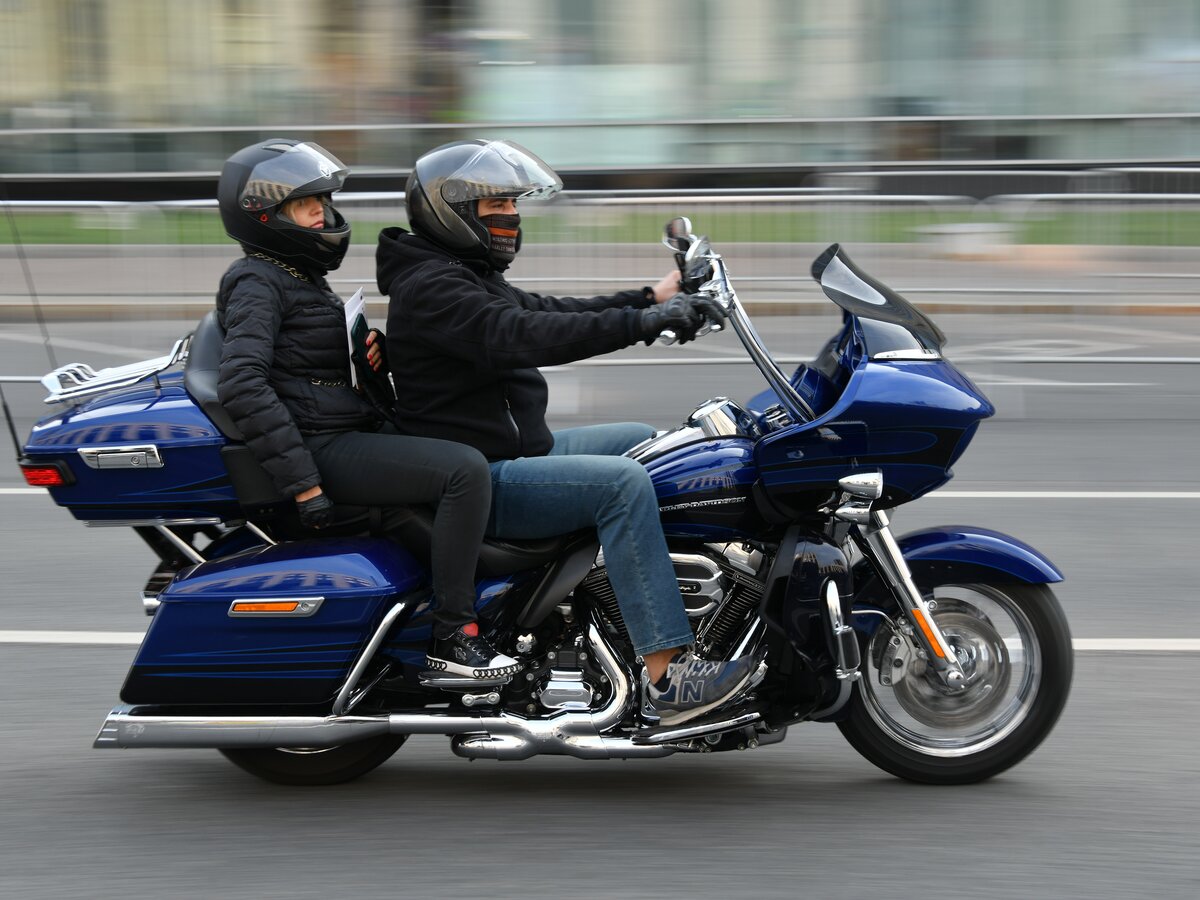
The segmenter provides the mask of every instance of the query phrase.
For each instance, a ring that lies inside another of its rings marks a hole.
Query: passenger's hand
[[[680,273],[678,269],[673,269],[665,276],[652,288],[655,298],[655,302],[661,304],[666,302],[680,292]]]
[[[334,523],[334,505],[318,486],[315,495],[308,496],[302,501],[300,497],[308,495],[309,491],[303,492],[297,496],[296,503],[300,520],[305,527],[315,529],[320,529],[328,527]]]
[[[642,337],[648,347],[664,330],[673,332],[677,341],[681,344],[693,339],[705,320],[706,310],[700,306],[697,298],[678,293],[666,302],[641,310]]]
[[[365,339],[367,347],[367,362],[375,372],[385,371],[387,367],[386,350],[386,341],[384,333],[373,327],[368,333]]]

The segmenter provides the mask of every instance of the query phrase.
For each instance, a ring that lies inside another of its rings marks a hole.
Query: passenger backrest
[[[275,487],[273,482],[244,443],[244,437],[218,399],[217,386],[224,335],[214,309],[204,316],[192,336],[185,365],[184,384],[188,393],[199,405],[204,413],[231,443],[221,449],[221,455],[240,503],[248,512],[261,513],[265,508],[287,501]]]
[[[204,316],[193,334],[189,347],[184,376],[185,389],[219,430],[229,439],[241,442],[244,438],[231,418],[219,403],[217,390],[219,370],[224,336],[215,309]]]

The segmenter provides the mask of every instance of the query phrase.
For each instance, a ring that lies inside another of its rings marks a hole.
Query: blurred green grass
[[[929,238],[929,229],[978,226],[1004,226],[1007,240],[1023,244],[1086,244],[1162,246],[1200,246],[1200,209],[1064,211],[1012,220],[999,215],[984,218],[975,211],[839,208],[831,207],[794,210],[729,209],[681,211],[691,216],[695,229],[722,245],[733,242],[778,243],[849,241],[892,243],[914,242]],[[20,211],[0,226],[0,244],[14,244],[12,221],[22,243],[117,245],[146,244],[187,245],[225,244],[230,242],[213,210],[141,210],[136,213],[119,210],[89,210],[81,213]],[[595,242],[600,243],[657,243],[669,212],[610,210],[590,211],[575,209],[564,215],[523,214],[524,239],[529,243]],[[375,210],[356,214],[352,209],[348,215],[357,227],[356,240],[373,241],[378,228],[397,221]]]

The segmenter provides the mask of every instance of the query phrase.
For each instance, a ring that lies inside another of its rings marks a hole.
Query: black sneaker
[[[469,678],[488,679],[515,674],[519,668],[517,660],[496,651],[485,638],[480,636],[477,623],[471,623],[457,629],[447,637],[439,638],[435,637],[427,654],[426,664],[429,669]]]
[[[684,650],[676,654],[668,664],[667,671],[658,682],[647,682],[646,690],[649,703],[663,725],[675,725],[691,720],[737,697],[749,684],[757,668],[754,656],[746,656],[730,661],[714,661],[700,658],[691,650]]]

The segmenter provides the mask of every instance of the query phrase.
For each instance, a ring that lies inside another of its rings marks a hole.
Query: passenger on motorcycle
[[[386,508],[422,504],[436,507],[431,549],[435,623],[429,665],[464,677],[489,678],[516,672],[516,660],[496,651],[480,633],[475,618],[474,567],[462,562],[477,559],[489,511],[491,486],[486,460],[477,450],[459,443],[400,433],[393,410],[370,402],[352,386],[343,304],[324,279],[327,272],[339,266],[349,245],[350,226],[332,205],[330,194],[342,187],[348,170],[317,144],[275,138],[243,149],[226,161],[219,182],[219,206],[225,230],[246,252],[223,275],[217,297],[218,318],[225,333],[217,395],[280,492],[294,498],[302,525],[319,530],[335,524],[335,504]],[[384,368],[382,334],[372,333],[369,358],[375,368]]]
[[[648,697],[664,724],[689,720],[734,698],[749,683],[755,667],[751,658],[710,662],[692,654],[692,635],[660,522],[655,490],[643,466],[622,454],[654,433],[650,426],[633,423],[589,426],[551,433],[546,423],[547,385],[537,367],[572,362],[652,340],[669,328],[682,342],[693,338],[706,320],[723,318],[712,302],[679,293],[679,273],[673,271],[655,285],[590,299],[560,298],[529,293],[511,285],[503,276],[522,245],[519,199],[550,196],[563,182],[541,159],[512,142],[476,140],[446,144],[419,157],[405,189],[411,233],[395,226],[381,231],[377,252],[377,285],[389,298],[389,363],[397,389],[402,428],[412,434],[467,443],[488,457],[493,484],[489,534],[511,539],[541,538],[586,528],[597,528],[610,579],[634,648],[645,664]]]

